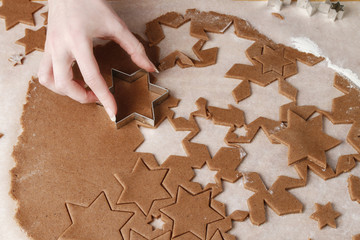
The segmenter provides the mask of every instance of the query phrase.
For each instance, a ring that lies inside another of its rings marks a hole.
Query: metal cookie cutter
[[[151,102],[152,119],[136,112],[134,112],[127,116],[118,120],[117,116],[115,122],[118,129],[127,124],[133,120],[137,120],[147,125],[155,126],[156,122],[156,118],[154,110],[155,106],[160,104],[168,98],[169,94],[169,90],[154,84],[150,83],[150,77],[149,73],[142,69],[139,70],[129,75],[129,74],[120,71],[112,68],[112,85],[109,89],[111,93],[115,96],[115,87],[116,81],[126,81],[130,83],[134,82],[145,75],[147,75],[148,90],[161,96]],[[142,96],[137,96],[140,97]]]

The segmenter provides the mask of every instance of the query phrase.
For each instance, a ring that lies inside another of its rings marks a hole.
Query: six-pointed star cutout
[[[74,239],[111,240],[115,240],[122,239],[121,235],[120,230],[131,217],[132,217],[133,213],[120,211],[116,211],[112,210],[104,193],[102,193],[87,207],[81,206],[67,203],[66,205],[71,218],[72,224],[64,232],[59,239]]]
[[[40,51],[44,51],[46,36],[46,27],[43,27],[39,29],[35,31],[34,31],[30,29],[25,29],[25,37],[22,38],[16,41],[16,43],[25,46],[25,53],[26,55],[36,50]]]
[[[273,71],[281,75],[283,75],[283,67],[292,63],[290,60],[284,58],[284,48],[282,47],[275,50],[265,45],[263,49],[262,55],[256,56],[253,58],[263,65],[263,73]]]
[[[322,130],[323,121],[322,118],[322,114],[307,121],[293,112],[289,110],[288,113],[288,127],[283,130],[276,133],[272,135],[274,139],[289,147],[288,158],[288,165],[292,164],[306,158],[313,162],[324,169],[325,169],[327,165],[325,151],[326,151],[340,144],[340,141],[326,134]]]
[[[4,18],[5,22],[6,30],[8,30],[19,23],[23,23],[28,25],[35,26],[34,18],[33,17],[33,13],[35,12],[44,6],[43,4],[32,2],[29,0],[2,0],[2,5],[0,8],[0,18]]]
[[[173,234],[172,239],[180,235],[188,232],[192,233],[201,239],[205,240],[207,227],[208,224],[222,219],[224,218],[221,215],[211,207],[211,193],[209,190],[195,195],[193,195],[181,187],[179,187],[178,190],[176,202],[174,204],[161,209],[160,211],[164,213],[174,221]]]
[[[119,204],[126,203],[136,203],[145,215],[147,215],[154,201],[162,199],[171,198],[170,194],[166,191],[162,185],[162,181],[164,180],[167,170],[163,169],[159,169],[153,170],[146,165],[140,157],[135,165],[134,170],[130,173],[123,173],[115,175],[117,179],[124,188],[117,203]]]
[[[328,225],[333,228],[336,228],[336,218],[338,218],[341,214],[333,209],[332,205],[329,201],[326,205],[323,205],[316,203],[315,204],[316,211],[309,217],[317,221],[318,221],[318,225],[320,229],[321,229],[327,225]]]
[[[135,119],[146,124],[153,126],[155,125],[155,116],[154,107],[162,102],[170,95],[168,90],[159,86],[150,83],[150,78],[149,74],[143,70],[140,70],[131,74],[127,74],[112,68],[112,76],[113,84],[110,90],[114,94],[118,109],[116,116],[116,123],[118,128],[119,128],[125,125],[129,122]]]

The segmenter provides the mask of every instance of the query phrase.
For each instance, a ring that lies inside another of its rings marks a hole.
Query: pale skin
[[[117,112],[117,106],[114,98],[100,73],[99,68],[93,53],[93,38],[100,38],[110,39],[118,43],[131,57],[132,61],[140,67],[150,72],[156,71],[156,68],[148,58],[143,46],[129,30],[126,25],[112,9],[105,0],[48,0],[49,10],[49,20],[44,55],[40,65],[38,75],[40,83],[56,93],[67,96],[81,103],[88,103],[99,102],[103,105],[111,120],[115,121],[115,116]],[[84,79],[84,82],[73,78],[72,65],[75,60],[78,64]],[[85,89],[86,84],[91,89]]]

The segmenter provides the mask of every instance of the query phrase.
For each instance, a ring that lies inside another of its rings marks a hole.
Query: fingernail
[[[114,113],[108,108],[105,108],[105,109],[111,120],[111,121],[115,122],[116,121],[116,117]]]
[[[156,73],[159,73],[159,71],[153,63],[151,61],[151,64],[153,67]]]

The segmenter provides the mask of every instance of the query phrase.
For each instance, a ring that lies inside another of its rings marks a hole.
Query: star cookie
[[[337,228],[336,221],[335,221],[341,214],[333,209],[332,205],[329,201],[326,205],[323,205],[316,203],[315,204],[316,211],[309,217],[319,222],[318,223],[319,229],[321,229],[327,225],[328,225],[333,228]]]

